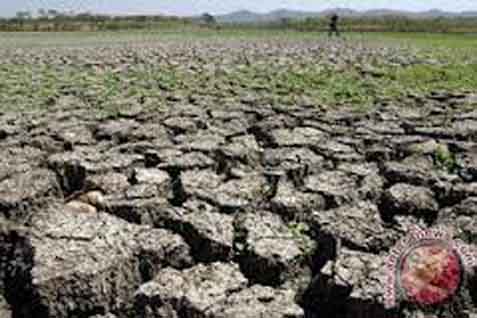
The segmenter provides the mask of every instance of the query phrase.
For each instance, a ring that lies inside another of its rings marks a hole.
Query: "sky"
[[[54,9],[62,11],[87,12],[117,14],[162,14],[186,16],[191,15],[197,15],[207,12],[214,14],[222,14],[244,9],[259,12],[266,12],[278,9],[286,9],[310,11],[318,11],[330,8],[347,8],[363,10],[382,8],[415,11],[422,11],[432,9],[439,9],[449,11],[477,11],[477,0],[356,0],[115,0],[0,0],[0,16],[13,16],[18,11],[28,10],[35,13],[39,8]]]

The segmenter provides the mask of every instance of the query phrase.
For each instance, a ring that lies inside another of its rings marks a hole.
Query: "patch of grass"
[[[342,73],[325,68],[304,66],[299,68],[293,65],[286,65],[280,69],[274,68],[272,64],[258,67],[254,66],[234,69],[227,74],[215,76],[213,80],[213,88],[225,88],[238,94],[245,91],[250,91],[271,97],[276,103],[292,104],[298,101],[301,97],[305,96],[319,104],[331,105],[350,105],[367,106],[375,103],[375,97],[379,91],[377,83],[361,79],[359,74],[354,70]],[[197,82],[210,83],[211,78],[200,78]]]
[[[11,64],[0,67],[0,103],[5,109],[10,107],[15,110],[46,108],[52,105],[60,97],[66,95],[73,95],[77,97],[87,106],[112,113],[119,109],[127,98],[154,98],[158,100],[163,99],[161,92],[175,90],[179,85],[179,80],[174,71],[170,69],[149,69],[139,70],[133,69],[129,71],[119,72],[110,69],[98,70],[72,66],[67,66],[62,69],[58,69],[49,66],[25,65],[15,65]],[[131,105],[122,105],[126,108]]]
[[[386,73],[386,77],[390,80],[392,85],[397,85],[396,90],[400,87],[407,89],[413,88],[423,92],[428,92],[432,90],[448,90],[453,91],[475,89],[477,81],[477,64],[462,65],[453,63],[448,65],[416,65],[405,68],[399,68],[391,69]]]

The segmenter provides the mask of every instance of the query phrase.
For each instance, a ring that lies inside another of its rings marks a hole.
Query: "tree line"
[[[171,16],[153,15],[118,16],[84,13],[63,12],[52,9],[39,9],[35,16],[29,11],[19,11],[13,18],[0,18],[0,31],[94,31],[132,29],[151,29],[168,27],[173,28],[182,25],[197,25],[219,29],[250,28],[279,29],[287,29],[301,31],[324,31],[328,29],[329,17],[306,18],[300,20],[296,19],[282,18],[275,21],[253,24],[233,24],[219,23],[213,15],[207,13],[195,18],[187,18]],[[448,17],[418,18],[403,16],[378,16],[376,17],[346,17],[340,18],[339,27],[343,32],[443,32],[447,33],[458,32],[477,33],[477,17]]]
[[[436,33],[440,32],[445,33],[477,33],[477,17],[423,17],[419,18],[404,16],[389,16],[363,17],[342,17],[339,21],[339,27],[342,31],[349,32],[425,32]],[[301,31],[326,31],[329,27],[329,17],[321,17],[317,18],[309,18],[298,20],[285,18],[264,24],[269,28],[282,29],[291,29]]]
[[[94,14],[87,12],[83,13],[63,12],[52,9],[39,9],[36,15],[28,11],[18,11],[15,16],[10,18],[0,18],[0,31],[5,32],[9,32],[26,31],[30,32],[39,31],[96,31],[111,30],[134,29],[149,29],[164,26],[176,26],[191,23],[191,19],[172,16],[152,15],[116,16],[98,14]]]

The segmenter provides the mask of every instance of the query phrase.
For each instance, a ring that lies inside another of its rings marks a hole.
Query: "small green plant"
[[[307,234],[308,234],[310,230],[309,225],[303,222],[294,222],[296,221],[289,223],[288,226],[291,232],[293,238],[297,240],[300,244],[300,247],[305,255],[308,255],[312,253],[314,246],[313,242],[311,240]]]
[[[457,161],[455,154],[450,151],[447,147],[440,145],[439,145],[436,150],[434,156],[435,163],[439,168],[447,170],[449,173],[453,173],[457,170],[458,166]]]
[[[309,231],[309,227],[306,223],[300,222],[295,222],[295,221],[288,224],[290,230],[295,237],[299,237],[303,235]]]

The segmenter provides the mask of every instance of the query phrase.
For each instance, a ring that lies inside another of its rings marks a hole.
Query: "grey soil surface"
[[[224,103],[205,97],[172,99],[153,112],[137,104],[113,117],[98,117],[74,96],[64,96],[47,111],[0,113],[0,318],[132,317],[169,318],[247,318],[390,317],[383,305],[387,251],[416,224],[429,227],[441,224],[456,229],[456,236],[471,245],[477,244],[477,112],[457,109],[467,96],[445,94],[439,98],[422,96],[420,107],[412,107],[412,98],[403,106],[398,102],[382,103],[366,113],[353,113],[346,109],[324,109],[304,102],[291,106],[263,104],[252,96],[243,96]],[[253,45],[258,60],[269,54],[287,59],[287,53],[313,56],[313,47],[296,48],[293,43],[283,42],[283,48]],[[439,317],[474,317],[477,313],[477,280],[471,276],[466,302],[458,313],[440,312]],[[228,47],[198,42],[199,53],[240,60],[243,47],[235,43]],[[357,48],[352,57],[366,55],[387,58],[385,50]],[[177,47],[172,62],[189,61],[190,47]],[[401,317],[420,317],[417,308],[400,311]],[[107,62],[108,53],[87,51],[100,62]],[[152,55],[173,54],[158,47],[145,52]],[[54,51],[53,56],[78,54],[66,49]],[[410,63],[411,58],[400,58],[394,63]],[[21,61],[21,52],[11,56]]]

